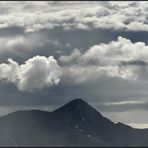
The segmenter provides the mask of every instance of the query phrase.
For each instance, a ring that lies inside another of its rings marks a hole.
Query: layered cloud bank
[[[8,59],[9,64],[5,63],[0,64],[0,78],[1,80],[5,80],[12,83],[16,84],[19,90],[24,91],[32,91],[35,89],[41,89],[48,86],[49,87],[53,85],[57,85],[59,83],[61,74],[62,74],[62,71],[56,60],[51,56],[47,58],[43,56],[36,56],[32,58],[25,61],[25,63],[20,65],[16,62],[11,59]]]
[[[62,27],[65,29],[76,29],[89,30],[95,28],[111,29],[120,30],[128,30],[135,31],[139,30],[148,31],[148,27],[147,18],[148,16],[147,11],[148,7],[146,2],[97,2],[92,2],[16,2],[0,2],[0,10],[2,10],[0,16],[0,28],[10,27],[15,26],[23,27],[27,32],[33,32],[38,30],[47,28],[51,29],[55,27]],[[13,7],[15,4],[15,8]]]

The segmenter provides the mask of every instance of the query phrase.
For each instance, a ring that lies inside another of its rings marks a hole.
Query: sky
[[[53,110],[76,98],[81,98],[89,103],[105,116],[115,122],[122,122],[137,128],[144,128],[148,127],[148,62],[148,2],[144,1],[83,1],[68,1],[21,1],[17,2],[13,1],[1,1],[0,4],[0,116],[18,110],[32,109]]]

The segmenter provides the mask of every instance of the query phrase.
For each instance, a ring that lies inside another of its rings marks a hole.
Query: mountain
[[[59,108],[52,112],[41,111],[39,110],[19,111],[9,114],[0,118],[0,146],[9,146],[13,147],[18,146],[31,146],[35,147],[36,146],[41,147],[39,146],[45,147],[44,146],[48,147],[52,146],[57,147],[62,147],[66,146],[75,147],[80,147],[85,146],[89,147],[93,146],[102,147],[100,146],[106,147],[111,146],[115,147],[120,146],[148,146],[148,129],[135,129],[131,127],[121,123],[120,122],[116,124],[104,117],[96,110],[92,107],[86,102],[81,99],[74,99],[74,100]]]

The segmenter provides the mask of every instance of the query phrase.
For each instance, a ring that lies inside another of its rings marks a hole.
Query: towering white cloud
[[[20,65],[16,62],[11,59],[8,59],[9,64],[4,63],[0,64],[0,78],[1,80],[5,80],[12,83],[16,84],[19,90],[24,91],[32,91],[35,89],[41,89],[44,87],[46,87],[59,84],[60,78],[61,74],[62,76],[62,71],[56,60],[51,56],[47,58],[43,56],[36,56],[26,61],[25,62],[25,63]]]

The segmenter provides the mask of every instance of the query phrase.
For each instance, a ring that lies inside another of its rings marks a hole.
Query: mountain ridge
[[[80,99],[75,99],[69,102],[55,110],[51,112],[45,111],[37,110],[17,111],[4,116],[0,118],[0,146],[59,146],[80,146],[78,147],[85,146],[129,146],[148,146],[147,137],[148,139],[148,130],[135,129],[129,126],[122,123],[115,123],[103,116],[94,108],[85,101],[79,98]]]

